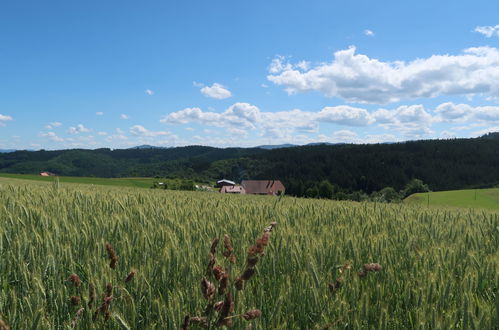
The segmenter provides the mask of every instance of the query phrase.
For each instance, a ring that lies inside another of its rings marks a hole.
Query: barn
[[[285,192],[285,188],[281,181],[277,180],[242,180],[241,185],[244,190],[246,194],[269,195],[280,195]]]

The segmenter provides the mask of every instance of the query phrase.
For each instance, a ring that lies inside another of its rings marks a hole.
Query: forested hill
[[[108,149],[86,150],[79,149],[55,151],[19,151],[0,155],[0,172],[17,173],[37,173],[48,170],[59,175],[110,177],[143,176],[178,177],[206,181],[223,178],[239,181],[243,179],[281,179],[287,187],[288,194],[304,195],[305,190],[325,180],[348,192],[359,191],[370,193],[389,186],[399,190],[413,178],[422,179],[433,190],[442,190],[493,186],[499,183],[499,139],[492,135],[485,138],[417,141],[388,144],[354,145],[350,144],[305,146],[266,150],[259,148],[228,148],[224,149],[196,146],[162,149],[149,148],[112,150]]]

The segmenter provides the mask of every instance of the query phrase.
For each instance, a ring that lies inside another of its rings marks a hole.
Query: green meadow
[[[151,187],[154,181],[157,181],[157,179],[151,178],[108,178],[86,177],[79,177],[61,176],[57,176],[58,180],[62,183],[68,183],[89,184],[100,185],[115,186],[126,187],[149,188]],[[51,182],[55,180],[55,177],[44,177],[39,175],[31,174],[18,174],[0,173],[0,178],[22,179],[25,180],[34,180],[44,182]]]
[[[458,190],[448,191],[444,191],[414,194],[405,199],[404,202],[408,204],[412,204],[422,206],[441,207],[445,207],[478,208],[497,210],[499,210],[499,188],[493,188],[489,189]]]
[[[366,203],[260,196],[234,196],[212,193],[141,189],[56,182],[40,182],[0,178],[0,318],[13,329],[178,329],[189,320],[188,329],[202,329],[194,323],[207,317],[212,326],[231,323],[234,329],[242,329],[250,325],[255,329],[492,329],[499,323],[498,289],[499,285],[499,213],[488,210],[423,208],[419,205]],[[216,278],[214,270],[218,266],[228,277],[225,287]],[[223,239],[224,234],[229,235],[233,251],[228,254]],[[274,220],[277,224],[270,234],[264,234],[264,229]],[[210,248],[215,237],[221,240],[210,257]],[[247,313],[256,309],[261,310],[261,315]]]

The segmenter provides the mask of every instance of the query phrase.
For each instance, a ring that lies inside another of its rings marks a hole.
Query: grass
[[[482,208],[486,209],[499,210],[499,188],[493,188],[489,189],[457,190],[413,194],[403,201],[406,203],[423,206],[428,205],[438,207],[446,206],[466,208]]]
[[[98,185],[115,186],[126,187],[149,188],[151,187],[154,181],[158,181],[158,179],[150,178],[104,178],[82,177],[78,177],[60,176],[58,180],[62,183],[68,183],[91,184]],[[54,177],[45,177],[38,175],[22,174],[18,174],[0,173],[0,178],[22,179],[25,180],[33,180],[45,182],[50,182],[54,181]]]
[[[366,328],[393,329],[491,329],[499,323],[498,289],[499,285],[499,216],[497,212],[480,210],[422,208],[418,205],[342,202],[284,197],[280,199],[264,196],[236,196],[208,193],[137,189],[122,187],[27,182],[2,178],[0,184],[0,317],[14,329],[41,329],[68,328],[80,309],[77,327],[83,329],[179,329],[186,315],[201,316],[206,307],[200,283],[206,271],[208,253],[213,238],[229,234],[237,261],[231,273],[236,276],[243,271],[247,250],[271,221],[278,221],[263,255],[256,265],[256,274],[246,283],[244,293],[233,291],[237,316],[255,308],[261,310],[262,316],[252,321],[254,329],[358,329]],[[108,306],[110,313],[108,322],[101,315],[93,322],[94,312],[110,291],[113,297]],[[360,278],[356,272],[367,263],[378,263],[384,268]],[[106,243],[110,243],[118,257],[115,270],[111,268]],[[90,282],[96,286],[96,302],[91,308],[87,307]],[[82,281],[78,289],[66,279],[74,272]],[[248,324],[244,319],[234,318],[234,329],[242,329]],[[123,279],[133,270],[137,270],[134,278],[126,284]],[[225,261],[219,258],[217,263],[227,268]],[[80,305],[73,306],[78,301],[71,296],[82,298]]]

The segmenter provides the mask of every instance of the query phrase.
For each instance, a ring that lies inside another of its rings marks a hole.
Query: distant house
[[[234,182],[229,180],[223,179],[222,180],[218,180],[216,186],[214,187],[221,188],[225,186],[234,186],[237,184]]]
[[[40,176],[48,177],[49,176],[56,176],[56,174],[46,171],[42,171],[44,172],[40,172]]]
[[[285,188],[281,181],[277,180],[242,180],[241,185],[244,190],[246,194],[270,195],[280,195],[285,192]]]
[[[245,194],[245,191],[243,187],[241,186],[224,186],[220,189],[220,193],[239,194]]]

